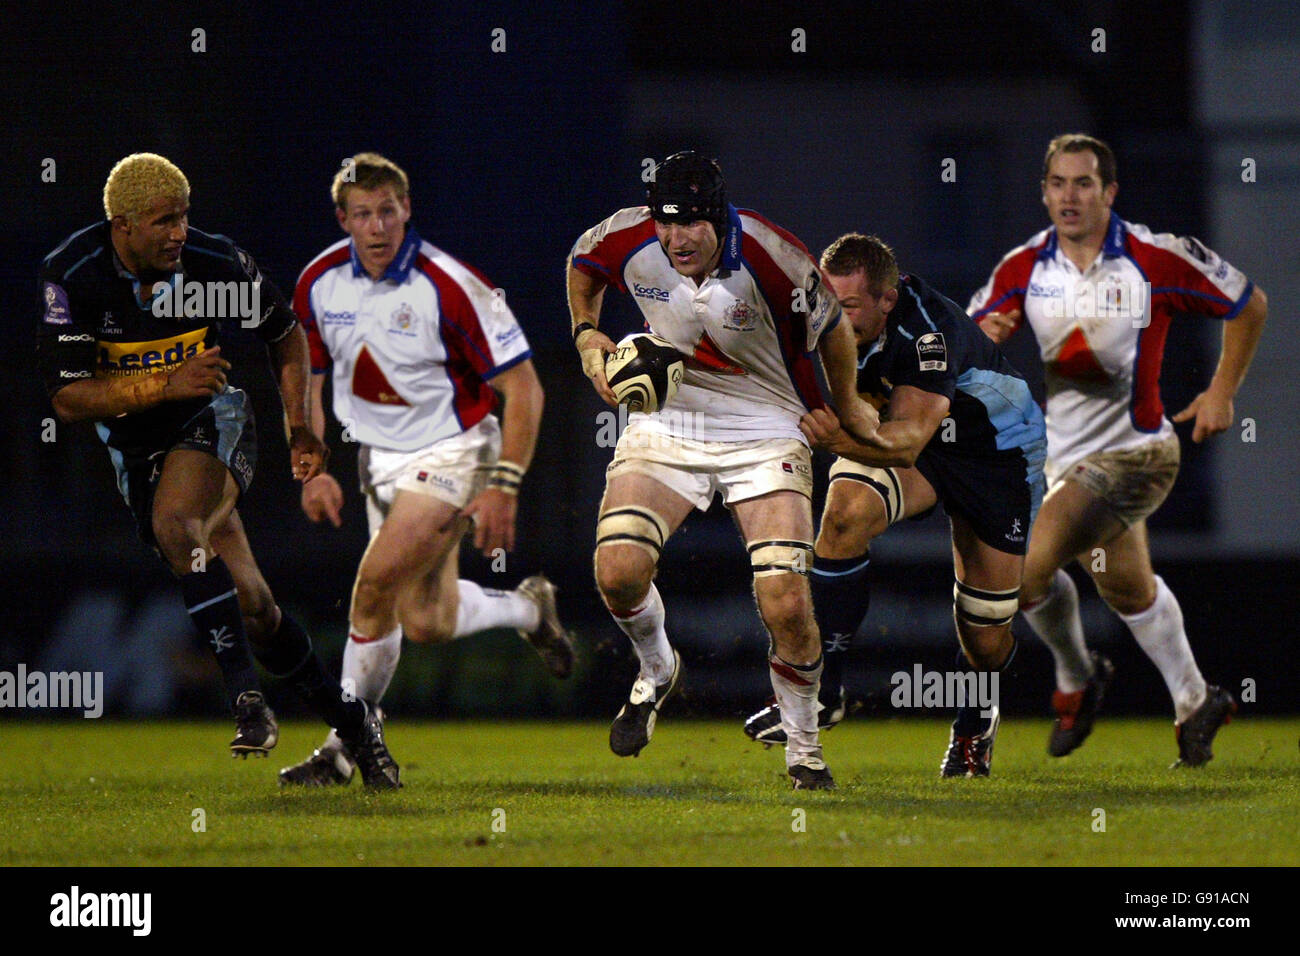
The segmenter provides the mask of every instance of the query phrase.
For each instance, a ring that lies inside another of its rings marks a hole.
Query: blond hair
[[[103,191],[103,203],[107,219],[125,215],[131,221],[138,220],[157,200],[176,201],[188,204],[190,191],[188,180],[179,168],[163,156],[152,153],[143,152],[129,155],[115,164],[108,177]]]
[[[361,152],[345,161],[332,180],[331,195],[338,209],[346,209],[346,199],[348,190],[354,187],[368,191],[392,185],[399,201],[406,198],[409,191],[409,181],[406,173],[396,164],[380,154],[373,152]]]

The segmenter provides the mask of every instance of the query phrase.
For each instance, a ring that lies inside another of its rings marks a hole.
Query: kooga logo
[[[649,298],[659,301],[665,302],[669,301],[669,291],[656,287],[647,287],[634,282],[633,285],[634,296]]]

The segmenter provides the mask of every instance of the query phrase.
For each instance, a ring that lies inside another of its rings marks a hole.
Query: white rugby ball
[[[684,356],[665,339],[650,333],[637,333],[626,337],[619,342],[615,351],[606,357],[605,372],[609,386],[621,404],[626,405],[630,411],[651,413],[661,409],[674,397],[685,371]]]

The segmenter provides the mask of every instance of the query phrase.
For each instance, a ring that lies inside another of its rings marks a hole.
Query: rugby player
[[[215,654],[237,722],[232,755],[266,754],[277,742],[279,728],[259,686],[252,658],[297,688],[321,717],[342,732],[361,761],[366,783],[378,787],[396,786],[396,771],[387,752],[378,715],[364,700],[347,698],[324,671],[303,628],[278,607],[252,555],[236,506],[252,479],[256,461],[255,429],[248,395],[229,386],[218,338],[222,320],[239,319],[266,343],[278,376],[295,478],[305,482],[323,472],[328,452],[310,428],[307,398],[307,338],[290,308],[247,253],[225,238],[188,227],[190,185],[180,169],[162,156],[137,152],[114,165],[103,192],[106,219],[72,235],[45,259],[42,271],[43,315],[37,336],[40,369],[57,415],[63,422],[94,421],[117,473],[119,488],[146,543],[151,544],[177,576],[191,618]]]
[[[1086,649],[1076,586],[1062,567],[1079,557],[1104,601],[1117,613],[1160,672],[1173,699],[1179,766],[1200,766],[1212,759],[1212,739],[1237,706],[1229,691],[1207,684],[1194,659],[1177,599],[1152,568],[1145,520],[1162,504],[1177,477],[1180,443],[1160,400],[1159,379],[1166,332],[1175,314],[1184,312],[1224,319],[1222,355],[1209,386],[1172,420],[1194,422],[1192,440],[1198,443],[1229,428],[1234,422],[1233,399],[1245,377],[1267,318],[1267,297],[1248,278],[1194,238],[1160,234],[1122,219],[1112,209],[1118,188],[1114,153],[1103,141],[1081,134],[1066,134],[1051,140],[1043,163],[1042,198],[1052,225],[1006,255],[968,308],[993,340],[1004,341],[1025,323],[1032,327],[1046,368],[1049,492],[1033,528],[1021,595],[1021,611],[1055,656],[1057,685],[1052,702],[1057,716],[1047,743],[1052,756],[1064,756],[1081,745],[1090,732],[1113,670],[1109,660]]]
[[[332,365],[333,410],[359,443],[359,469],[371,536],[354,584],[342,673],[343,686],[373,703],[380,701],[397,667],[403,634],[415,642],[444,642],[496,628],[514,628],[534,646],[553,675],[567,678],[575,661],[571,641],[558,620],[553,585],[543,576],[528,577],[513,591],[488,589],[458,577],[458,548],[469,526],[475,524],[474,544],[488,557],[514,548],[517,494],[533,455],[544,399],[525,336],[502,296],[480,274],[419,237],[412,227],[408,176],[399,166],[377,153],[360,153],[342,166],[330,187],[338,222],[348,237],[327,248],[304,269],[293,302],[310,342],[312,423],[318,437],[324,438],[323,386]],[[281,783],[320,786],[350,782],[355,762],[345,741],[334,731],[306,761],[281,771]],[[334,477],[324,473],[304,483],[301,505],[310,519],[341,524],[342,491]],[[496,389],[506,400],[502,423],[493,413]]]
[[[1028,532],[1045,490],[1042,466],[1046,451],[1044,419],[1024,379],[959,307],[913,274],[900,275],[893,252],[880,238],[853,233],[839,237],[822,253],[821,266],[854,331],[858,346],[858,389],[887,411],[874,434],[859,439],[844,432],[832,412],[815,408],[800,423],[810,442],[836,454],[815,554],[811,588],[828,661],[819,705],[821,725],[829,727],[844,716],[843,654],[869,607],[869,543],[896,521],[927,516],[941,501],[951,523],[955,579],[954,608],[961,669],[995,673],[1006,669],[1016,649],[1010,626],[1015,614]],[[997,704],[983,712],[975,700],[960,704],[940,771],[944,777],[988,776],[1000,715]],[[768,743],[781,740],[780,702],[753,715],[744,727],[751,738]]]
[[[794,236],[751,211],[729,205],[719,164],[691,150],[670,156],[657,166],[644,206],[624,208],[580,236],[569,257],[567,283],[572,329],[584,372],[606,403],[616,404],[604,375],[604,360],[616,345],[598,326],[606,288],[632,293],[650,329],[689,358],[676,398],[655,414],[632,413],[609,468],[596,533],[595,576],[603,601],[639,656],[640,672],[610,731],[610,749],[619,756],[636,756],[650,741],[658,712],[682,684],[682,663],[666,634],[664,605],[652,579],[664,544],[694,508],[705,510],[719,491],[735,518],[750,554],[758,609],[771,638],[769,670],[787,737],[786,765],[795,789],[829,789],[835,783],[822,755],[815,709],[823,660],[806,577],[812,552],[811,454],[798,422],[802,414],[825,405],[816,383],[814,351],[821,354],[834,400],[847,427],[870,434],[878,417],[854,390],[852,335],[809,252]]]

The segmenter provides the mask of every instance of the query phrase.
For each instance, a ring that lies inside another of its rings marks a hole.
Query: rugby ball
[[[650,413],[663,408],[675,395],[685,371],[684,356],[665,339],[650,333],[637,333],[626,337],[617,344],[616,351],[607,356],[605,366],[606,381],[620,403],[631,411]]]

